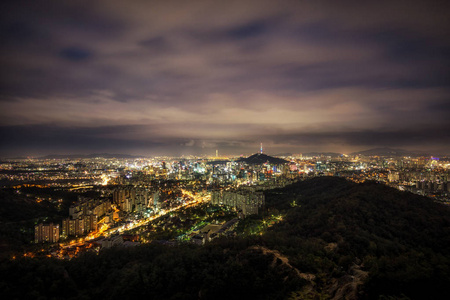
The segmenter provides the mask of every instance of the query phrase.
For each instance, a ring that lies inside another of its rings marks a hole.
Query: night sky
[[[217,148],[221,154],[249,154],[258,150],[261,141],[269,153],[321,151],[349,152],[383,146],[450,153],[450,6],[447,1],[150,1],[34,1],[4,0],[1,4],[0,34],[1,64],[0,95],[0,156],[7,156],[105,152],[141,155],[215,154]]]

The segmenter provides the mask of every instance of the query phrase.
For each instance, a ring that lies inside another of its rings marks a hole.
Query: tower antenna
[[[260,152],[262,155],[263,151],[263,147],[261,142],[260,144]]]

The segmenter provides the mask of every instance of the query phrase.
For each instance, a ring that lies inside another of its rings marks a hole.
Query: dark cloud
[[[420,146],[420,148],[430,150],[429,145],[437,146],[446,145],[446,140],[450,139],[450,132],[439,126],[440,127],[414,128],[399,130],[391,130],[383,129],[355,131],[344,131],[312,132],[271,136],[265,137],[277,144],[287,144],[299,146],[304,145],[340,145],[366,147],[377,147],[381,146],[398,147],[405,147],[412,148]]]
[[[140,41],[139,45],[144,47],[148,50],[154,52],[152,53],[159,54],[168,53],[168,52],[173,50],[168,41],[162,36],[156,36],[158,37],[154,37]]]
[[[6,24],[1,24],[1,34],[0,39],[2,42],[3,46],[7,46],[9,44],[19,43],[23,42],[27,42],[35,40],[39,37],[39,33],[34,29],[30,23],[19,21],[15,22],[7,23]]]
[[[252,22],[244,25],[233,28],[227,31],[226,33],[230,38],[235,39],[247,39],[255,37],[260,36],[265,33],[268,29],[268,24],[267,24],[263,21],[255,21],[257,22]]]
[[[0,127],[0,134],[2,141],[2,152],[13,155],[39,154],[52,153],[81,153],[85,151],[109,151],[112,149],[117,149],[123,151],[148,149],[160,146],[160,142],[149,140],[118,138],[114,135],[132,134],[140,129],[135,126],[120,126],[80,128],[81,127],[62,127],[55,125],[33,125],[31,126],[4,126]]]
[[[0,64],[0,97],[1,153],[41,151],[97,151],[152,152],[201,152],[218,147],[230,153],[249,151],[262,139],[280,150],[301,151],[302,147],[328,147],[332,150],[379,145],[448,149],[448,109],[450,85],[450,20],[447,13],[450,6],[446,1],[380,1],[368,3],[349,1],[302,2],[286,1],[141,1],[131,4],[122,0],[82,1],[18,1],[2,1],[0,24]]]
[[[70,48],[65,48],[60,51],[60,55],[64,58],[68,60],[77,62],[85,60],[91,57],[92,53],[88,50],[76,47],[68,47]]]

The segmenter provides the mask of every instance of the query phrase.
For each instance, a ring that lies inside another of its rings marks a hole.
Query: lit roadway
[[[182,189],[183,196],[187,196],[192,200],[184,203],[180,205],[169,209],[161,210],[156,214],[150,217],[143,219],[137,220],[127,224],[117,227],[109,228],[105,225],[97,232],[89,234],[88,236],[84,237],[74,240],[73,239],[71,243],[59,244],[64,248],[79,246],[83,245],[89,241],[101,236],[107,237],[117,232],[121,232],[133,229],[145,225],[154,220],[166,214],[183,208],[187,208],[201,204],[210,201],[211,197],[210,195],[206,195],[202,196],[198,195],[194,195],[190,192]]]

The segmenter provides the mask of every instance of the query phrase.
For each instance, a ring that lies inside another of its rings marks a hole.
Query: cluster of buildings
[[[38,243],[44,242],[55,243],[59,241],[60,235],[60,229],[58,224],[54,224],[52,223],[44,225],[42,223],[35,226],[35,242]]]
[[[121,211],[126,212],[142,212],[147,210],[149,206],[156,207],[158,202],[159,196],[159,191],[153,191],[147,188],[143,187],[127,187],[123,188],[117,188],[113,193],[113,201]]]
[[[62,226],[52,224],[53,228],[57,228],[58,236],[54,235],[49,238],[47,233],[41,234],[41,227],[46,228],[51,225],[37,225],[35,229],[35,242],[57,242],[60,238],[79,237],[84,236],[90,233],[97,232],[102,224],[112,224],[117,221],[124,218],[125,215],[133,213],[142,213],[147,211],[149,207],[156,208],[159,200],[159,191],[153,191],[147,188],[141,187],[131,187],[127,186],[114,189],[112,193],[112,201],[107,198],[93,199],[82,197],[78,197],[78,201],[70,206],[69,211],[69,217],[62,220]]]
[[[99,220],[100,218],[104,218],[108,221],[114,219],[114,211],[111,205],[111,201],[106,199],[91,199],[83,197],[79,197],[77,202],[69,207],[69,218],[67,218],[62,221],[61,236],[65,238],[73,236],[79,237],[98,230]]]
[[[222,205],[234,208],[240,212],[245,216],[254,214],[258,214],[260,208],[264,206],[265,201],[265,197],[263,192],[255,192],[242,190],[232,191],[221,190],[217,190],[212,192],[211,197],[211,204],[216,205]]]
[[[35,227],[35,241],[40,242],[56,242],[61,237],[79,237],[99,230],[100,224],[113,224],[120,219],[126,222],[136,221],[140,218],[149,216],[157,210],[163,210],[178,205],[181,201],[166,201],[169,190],[186,189],[194,192],[203,191],[211,191],[211,204],[234,208],[243,216],[258,214],[264,206],[264,190],[282,187],[299,180],[317,176],[341,176],[357,182],[368,180],[379,181],[402,190],[406,190],[450,203],[450,162],[448,158],[441,159],[421,157],[399,157],[352,155],[292,155],[281,158],[271,157],[261,152],[246,158],[202,157],[181,158],[121,159],[51,160],[10,163],[7,167],[11,170],[10,176],[22,176],[9,179],[12,185],[16,180],[33,184],[38,183],[37,179],[32,171],[36,169],[48,171],[48,180],[57,185],[60,179],[69,180],[89,180],[82,184],[69,184],[71,190],[91,188],[98,189],[102,185],[106,185],[102,191],[109,190],[101,199],[87,199],[80,197],[77,203],[70,207],[69,217],[63,220],[61,226],[52,224],[45,225],[40,224]],[[160,186],[161,182],[168,185],[164,187]],[[166,200],[160,202],[161,197]]]
[[[424,181],[417,181],[416,184],[416,189],[423,191],[430,191],[434,192],[439,191],[443,191],[450,192],[450,182],[445,182],[426,180],[422,180]]]
[[[62,220],[62,225],[49,223],[45,225],[41,224],[35,226],[35,242],[39,243],[42,242],[48,242],[53,243],[58,242],[60,238],[77,237],[83,236],[92,232],[96,232],[98,229],[99,217],[105,217],[108,213],[110,216],[113,212],[110,201],[102,199],[90,199],[82,197],[79,197],[78,202],[70,206],[69,211],[69,217]]]
[[[209,224],[199,230],[197,234],[192,237],[191,242],[198,245],[202,245],[216,238],[226,234],[231,231],[238,225],[239,219],[233,219],[229,221],[222,224]]]
[[[86,234],[97,231],[98,227],[98,219],[97,215],[91,214],[89,215],[84,215],[79,217],[75,219],[68,218],[63,220],[62,223],[61,234],[63,237],[76,236],[76,237],[85,235]]]
[[[110,248],[116,246],[126,247],[130,247],[139,245],[141,244],[133,239],[131,241],[128,237],[128,239],[124,239],[124,235],[116,234],[105,238],[99,239],[101,240],[96,241],[96,244],[100,245],[102,249],[106,248]]]

